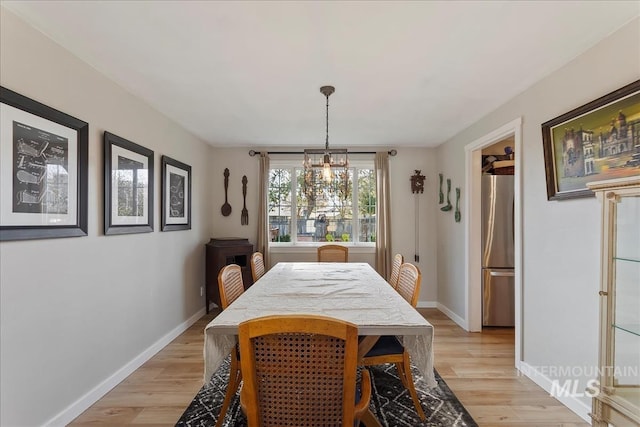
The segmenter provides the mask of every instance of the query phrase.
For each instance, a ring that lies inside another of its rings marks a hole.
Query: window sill
[[[270,252],[275,253],[317,253],[317,248],[325,244],[343,244],[334,242],[332,243],[327,242],[327,243],[302,244],[284,243],[270,244],[269,247]],[[363,243],[359,244],[347,243],[343,245],[348,247],[350,253],[354,253],[371,254],[375,253],[375,244],[365,244]]]

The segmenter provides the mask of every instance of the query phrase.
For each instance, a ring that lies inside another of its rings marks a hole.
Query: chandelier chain
[[[328,133],[329,123],[329,94],[326,94],[326,138],[325,149],[328,150],[329,148],[329,137]]]

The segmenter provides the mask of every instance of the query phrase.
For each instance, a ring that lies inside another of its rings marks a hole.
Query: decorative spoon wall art
[[[440,204],[444,203],[443,184],[443,174],[441,173],[439,173],[439,204]]]
[[[223,216],[228,216],[231,214],[232,208],[230,204],[228,203],[227,194],[228,189],[229,177],[230,173],[228,168],[225,168],[224,173],[224,182],[225,202],[221,208],[221,212]]]

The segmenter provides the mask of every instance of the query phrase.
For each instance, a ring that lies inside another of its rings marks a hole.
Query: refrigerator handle
[[[514,277],[515,275],[516,274],[512,271],[490,271],[490,276],[499,277],[506,277],[504,276]]]

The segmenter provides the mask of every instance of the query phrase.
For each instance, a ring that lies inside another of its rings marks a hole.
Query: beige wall
[[[438,148],[438,161],[445,172],[457,182],[463,182],[465,178],[464,147],[518,117],[523,119],[523,152],[515,155],[522,156],[523,204],[523,362],[538,368],[543,383],[549,384],[555,377],[548,375],[554,367],[577,367],[587,374],[577,377],[581,382],[579,390],[585,389],[589,369],[597,366],[599,258],[599,208],[594,198],[560,201],[547,201],[541,130],[542,123],[615,90],[640,78],[640,22],[637,18],[589,50],[468,128]],[[438,300],[461,318],[465,318],[465,289],[464,272],[459,263],[465,253],[463,228],[455,228],[442,217],[438,217]],[[584,397],[567,402],[585,416],[591,401]]]
[[[181,328],[205,306],[199,289],[204,281],[204,243],[212,233],[210,177],[210,147],[103,76],[6,10],[2,7],[0,26],[0,81],[3,86],[89,123],[89,205],[88,237],[7,242],[0,243],[0,424],[8,426],[34,426],[53,421],[58,425],[65,423],[67,416],[108,389],[123,371],[148,356],[151,348]],[[105,129],[150,149],[155,152],[154,233],[104,237],[103,232],[103,175],[102,136]],[[192,166],[193,190],[192,230],[187,231],[160,232],[160,158],[167,155]]]

